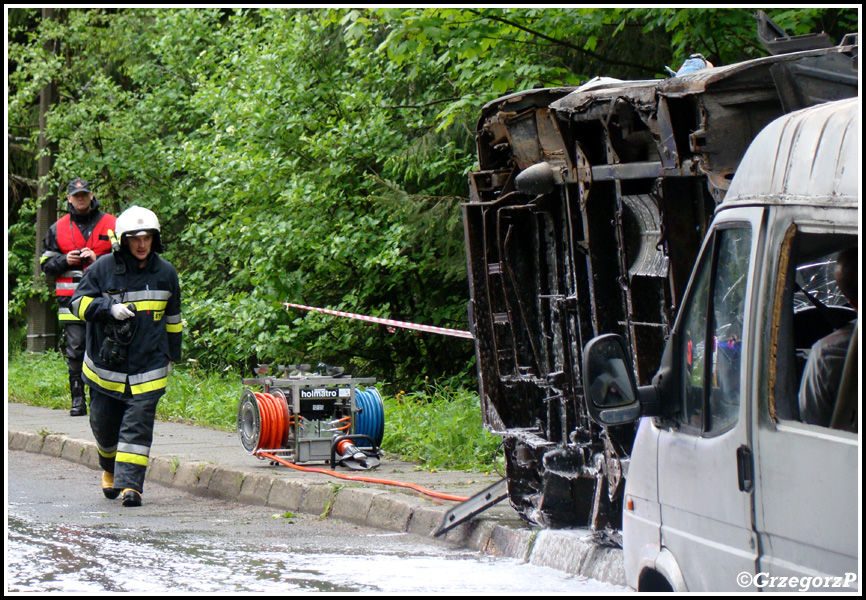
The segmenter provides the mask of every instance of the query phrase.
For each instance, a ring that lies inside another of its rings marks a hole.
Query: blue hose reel
[[[382,398],[376,388],[369,388],[363,391],[359,390],[355,390],[355,399],[356,407],[361,410],[356,414],[355,423],[355,433],[359,435],[363,435],[372,439],[376,446],[380,446],[383,438],[384,430],[384,407]]]

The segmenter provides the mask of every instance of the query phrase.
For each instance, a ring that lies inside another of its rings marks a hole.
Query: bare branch
[[[388,109],[414,109],[427,107],[438,104],[455,101],[460,99],[462,97],[453,97],[436,100],[421,104],[415,105],[399,105],[395,106],[389,105],[384,106],[381,108]]]
[[[191,86],[195,83],[193,80],[187,77],[160,65],[155,63],[152,63],[155,68],[169,74],[174,76],[180,79],[186,83]]]
[[[33,157],[36,157],[36,152],[32,150],[26,148],[14,142],[9,142],[9,149],[12,150],[21,152]]]
[[[38,185],[38,181],[11,173],[10,172],[9,177],[13,182],[29,186],[35,189]]]
[[[481,12],[474,9],[466,9],[467,11],[482,17],[508,25],[515,27],[525,32],[554,44],[565,47],[587,56],[608,64],[640,69],[645,71],[654,73],[658,70],[656,67],[625,61],[621,61],[609,58],[566,41],[552,38],[513,21],[501,17],[490,15],[483,15]]]

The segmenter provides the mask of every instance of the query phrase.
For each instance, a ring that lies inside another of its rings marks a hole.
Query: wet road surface
[[[391,533],[315,516],[278,513],[273,509],[201,497],[156,485],[146,485],[143,507],[133,509],[103,498],[99,486],[99,472],[47,456],[10,451],[7,460],[7,592],[52,591],[75,593],[112,592],[154,593],[177,592],[324,592],[510,594],[621,593],[623,588],[508,559],[497,559],[412,535]]]

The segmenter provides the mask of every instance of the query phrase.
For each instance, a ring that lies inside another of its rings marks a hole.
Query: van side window
[[[857,236],[834,233],[803,232],[794,228],[788,242],[790,259],[786,270],[784,285],[778,286],[784,292],[781,298],[781,309],[773,312],[778,315],[778,339],[770,341],[776,348],[777,363],[771,364],[769,380],[775,383],[769,405],[770,415],[777,420],[791,420],[827,426],[832,412],[829,407],[818,417],[814,414],[802,414],[798,397],[804,393],[805,379],[813,387],[834,391],[838,389],[839,369],[826,368],[817,377],[813,371],[807,378],[804,373],[811,348],[820,340],[836,335],[849,338],[857,314],[837,285],[834,275],[834,269],[839,251],[858,245]],[[820,363],[827,367],[831,362],[843,364],[849,348],[842,342],[834,349],[830,359]]]
[[[747,225],[717,230],[711,244],[708,244],[701,259],[691,290],[686,311],[682,318],[681,346],[683,403],[682,422],[686,427],[698,429],[705,434],[713,434],[723,431],[736,422],[740,401],[741,352],[746,293],[751,251],[751,230]]]
[[[701,429],[702,422],[704,389],[707,306],[709,295],[709,277],[712,260],[712,248],[708,248],[701,260],[697,273],[692,285],[692,291],[687,311],[683,317],[683,331],[679,355],[682,359],[682,396],[684,404],[682,413],[684,424]]]

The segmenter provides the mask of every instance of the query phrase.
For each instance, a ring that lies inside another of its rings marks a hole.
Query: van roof
[[[736,205],[751,204],[802,204],[843,207],[859,205],[858,187],[860,170],[860,109],[858,97],[819,105],[783,116],[770,123],[752,142],[742,159],[720,210]]]

